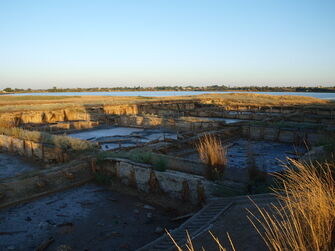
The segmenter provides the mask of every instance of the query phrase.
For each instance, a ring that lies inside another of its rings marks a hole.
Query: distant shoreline
[[[125,90],[108,90],[95,89],[97,90],[91,89],[83,89],[79,90],[75,89],[60,89],[56,91],[52,90],[40,90],[22,91],[4,92],[0,92],[0,95],[20,94],[37,93],[69,93],[74,92],[78,93],[89,92],[142,92],[246,92],[244,93],[253,92],[258,92],[262,93],[269,92],[280,92],[284,93],[288,92],[301,93],[335,93],[335,89],[317,88],[312,88],[304,90],[297,90],[293,89],[279,90],[274,89],[262,90],[256,90],[258,89],[252,90],[230,89],[223,90],[217,89],[200,89],[202,90],[197,89],[181,90],[169,89],[163,90],[143,89],[137,90],[133,89]]]

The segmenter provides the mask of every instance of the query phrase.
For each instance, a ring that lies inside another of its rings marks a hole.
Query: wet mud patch
[[[247,168],[250,162],[250,156],[252,157],[255,164],[258,169],[265,172],[274,172],[283,170],[286,162],[287,164],[287,157],[292,158],[296,158],[307,152],[306,148],[301,146],[297,146],[290,144],[276,142],[264,141],[258,141],[243,139],[239,139],[226,143],[225,145],[228,146],[227,154],[228,158],[228,168]],[[201,161],[197,152],[195,148],[191,154],[185,154],[184,158],[197,161]]]
[[[170,220],[175,216],[161,209],[147,204],[135,197],[115,192],[93,184],[88,184],[83,186],[56,194],[14,207],[0,210],[0,250],[34,250],[44,242],[50,241],[48,250],[54,250],[61,245],[65,245],[75,250],[133,250],[142,246],[158,237],[165,228],[169,229],[177,227],[177,223]]]
[[[0,179],[4,178],[8,178],[17,176],[17,175],[36,170],[41,168],[42,167],[38,165],[31,162],[32,161],[23,160],[21,157],[13,155],[14,154],[2,153],[0,151]]]

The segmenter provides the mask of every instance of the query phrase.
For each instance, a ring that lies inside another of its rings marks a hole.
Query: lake
[[[35,96],[87,96],[85,95],[94,96],[132,96],[155,97],[178,96],[184,96],[205,94],[222,93],[254,93],[258,94],[281,95],[289,95],[302,96],[313,97],[323,99],[335,99],[335,93],[328,93],[306,92],[249,92],[229,91],[225,92],[215,91],[211,92],[207,91],[119,91],[121,92],[115,91],[109,92],[52,92],[48,93],[44,92],[22,93],[13,94],[11,95],[22,96],[30,95]]]

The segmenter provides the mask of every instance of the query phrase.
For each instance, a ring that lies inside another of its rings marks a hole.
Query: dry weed
[[[280,199],[281,203],[277,206],[273,205],[271,210],[265,210],[258,207],[261,216],[257,217],[250,212],[253,217],[249,218],[263,238],[270,250],[296,250],[307,251],[311,250],[322,251],[334,251],[335,235],[335,185],[332,168],[331,164],[313,164],[301,163],[294,160],[290,160],[293,166],[287,169],[286,173],[277,175],[277,177],[283,184],[283,189],[275,190],[276,196]],[[260,227],[255,225],[260,224]]]

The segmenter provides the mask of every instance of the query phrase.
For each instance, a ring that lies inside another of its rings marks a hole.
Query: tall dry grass
[[[260,215],[260,217],[249,211],[252,216],[248,218],[261,236],[269,249],[277,251],[289,250],[302,251],[335,251],[335,181],[334,177],[335,167],[334,163],[314,164],[302,163],[294,160],[290,160],[292,165],[285,173],[276,175],[278,180],[282,183],[283,188],[274,190],[276,196],[280,201],[279,205],[272,204],[268,210],[256,206]],[[195,250],[191,239],[188,233],[184,249],[176,243],[172,236],[168,234],[178,251],[186,250],[191,251]],[[211,233],[215,242],[213,246],[218,250],[225,250],[220,240]],[[231,248],[235,250],[233,243],[228,233],[227,233]]]
[[[222,143],[220,139],[214,135],[208,134],[204,135],[206,136],[201,137],[199,141],[196,145],[197,150],[199,154],[200,158],[203,163],[207,165],[211,168],[211,172],[222,174],[227,164],[227,152],[226,148],[222,146]]]
[[[184,250],[191,251],[196,251],[196,249],[194,247],[191,236],[190,236],[188,231],[186,231],[186,243],[183,245],[179,245],[175,240],[171,234],[166,230],[166,232],[168,236],[171,240],[178,251],[184,251],[183,247],[184,245],[186,249]],[[214,245],[218,248],[216,250],[222,251],[226,251],[227,250],[221,243],[219,239],[215,236],[213,234],[210,230],[209,232],[214,241]],[[234,251],[236,250],[233,243],[229,233],[227,233],[227,236],[232,250]],[[203,251],[206,251],[204,250],[206,249],[202,248]]]
[[[271,210],[266,210],[258,208],[261,216],[257,217],[250,212],[254,216],[249,218],[266,243],[270,250],[295,250],[306,251],[312,250],[333,251],[335,247],[335,193],[334,166],[328,163],[324,164],[312,164],[302,163],[294,160],[290,160],[293,167],[288,168],[284,174],[277,175],[278,180],[282,182],[284,188],[275,190],[275,194],[281,201],[278,206],[272,205]]]

